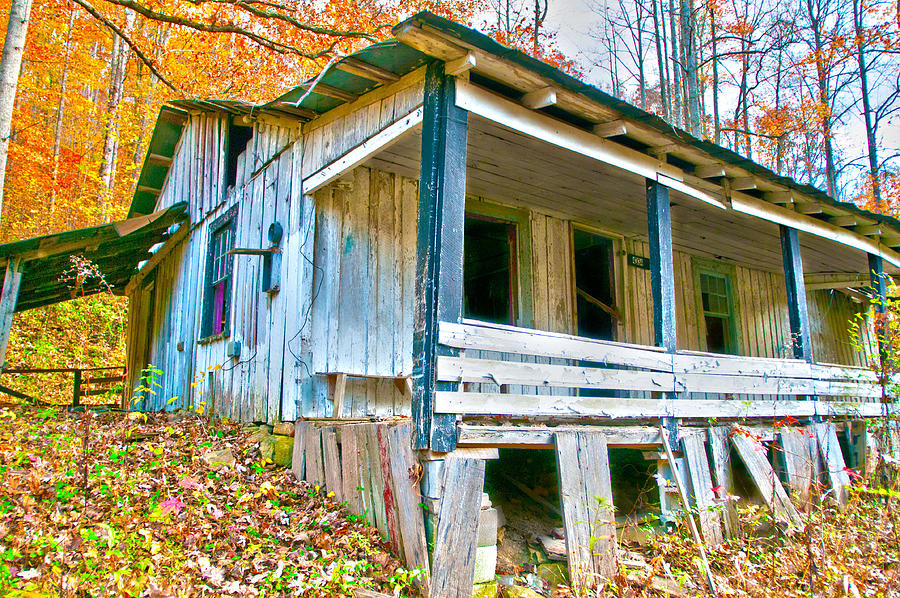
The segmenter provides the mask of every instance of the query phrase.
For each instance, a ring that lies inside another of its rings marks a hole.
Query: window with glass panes
[[[731,354],[736,353],[736,349],[734,337],[734,310],[731,298],[730,283],[728,276],[724,274],[705,271],[699,272],[700,296],[706,330],[705,335],[706,345],[705,349],[709,352]]]
[[[227,327],[230,310],[230,295],[231,261],[233,257],[227,253],[233,248],[235,232],[234,228],[236,211],[233,209],[212,223],[211,227],[212,233],[210,238],[206,281],[203,327],[203,336],[213,336],[227,333]]]

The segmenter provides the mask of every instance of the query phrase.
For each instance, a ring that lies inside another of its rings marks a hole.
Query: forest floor
[[[195,414],[153,414],[109,412],[69,413],[58,407],[0,406],[0,596],[35,598],[46,596],[347,596],[363,588],[397,596],[414,595],[413,578],[387,550],[377,533],[318,488],[295,480],[290,472],[261,459],[258,446],[249,432],[230,422],[211,423]],[[709,592],[700,563],[700,553],[683,523],[671,535],[648,533],[649,542],[624,547],[618,575],[601,595],[627,598],[649,596],[846,597],[900,596],[900,496],[896,464],[887,463],[890,475],[855,479],[848,508],[836,510],[827,494],[803,515],[803,525],[790,531],[774,524],[767,508],[752,505],[741,508],[741,537],[707,551],[717,592]],[[541,593],[558,597],[574,595],[564,584]]]
[[[36,408],[16,405],[0,408],[0,595],[35,597],[42,596],[350,596],[355,589],[365,588],[395,595],[408,594],[411,577],[385,549],[378,534],[329,498],[323,490],[295,480],[290,472],[261,460],[257,444],[238,425],[219,422],[214,427],[195,414],[154,414],[107,412],[69,413],[57,407]]]

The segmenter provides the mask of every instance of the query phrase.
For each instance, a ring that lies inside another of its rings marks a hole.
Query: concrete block
[[[497,546],[490,546],[478,547],[476,550],[474,583],[480,583],[488,582],[494,580],[497,560]]]
[[[266,460],[273,461],[276,441],[276,436],[265,436],[260,441],[260,447],[261,459]]]
[[[292,437],[287,436],[273,436],[275,440],[273,455],[273,461],[278,465],[282,467],[291,468],[293,453],[293,446],[294,442]]]
[[[278,422],[273,428],[272,433],[276,435],[287,436],[294,437],[294,423],[290,422]]]
[[[497,545],[498,514],[497,510],[493,508],[480,510],[478,529],[478,539],[477,546],[481,547],[486,546]]]
[[[496,581],[484,583],[475,585],[473,591],[473,598],[497,598],[499,587]]]

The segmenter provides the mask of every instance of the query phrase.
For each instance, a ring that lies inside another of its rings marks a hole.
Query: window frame
[[[614,308],[620,313],[621,318],[614,319],[613,332],[613,340],[618,342],[627,337],[627,327],[626,320],[627,316],[625,284],[625,278],[627,253],[624,249],[624,236],[578,220],[571,220],[569,227],[569,243],[570,291],[572,308],[571,327],[571,334],[577,335],[578,329],[577,303],[578,299],[575,266],[575,234],[577,230],[611,241],[611,270],[610,274],[615,302]]]
[[[741,328],[740,309],[736,289],[736,269],[734,265],[702,258],[692,257],[692,273],[696,310],[699,347],[701,351],[709,352],[708,342],[707,317],[722,317],[721,313],[709,312],[703,308],[701,275],[705,275],[723,279],[725,283],[725,291],[729,309],[727,317],[728,333],[726,337],[726,355],[742,355],[741,338]]]
[[[515,227],[515,245],[513,249],[515,270],[512,274],[515,279],[512,291],[516,294],[513,300],[514,311],[513,325],[520,327],[534,328],[532,287],[531,220],[529,210],[491,202],[479,197],[467,196],[465,207],[465,216],[505,223]]]
[[[211,222],[208,228],[210,232],[207,242],[207,254],[203,290],[203,305],[199,342],[207,342],[230,337],[230,321],[233,266],[234,255],[227,256],[227,250],[222,259],[226,260],[224,265],[225,274],[214,281],[213,276],[216,263],[215,242],[217,235],[226,230],[230,231],[231,239],[231,248],[235,248],[238,205],[235,205]],[[224,280],[223,329],[219,332],[213,332],[213,326],[212,319],[214,314],[215,294],[215,285]]]

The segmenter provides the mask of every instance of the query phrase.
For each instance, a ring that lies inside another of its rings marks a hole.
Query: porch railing
[[[76,407],[80,406],[82,398],[106,395],[113,395],[104,404],[120,404],[123,396],[122,390],[126,371],[124,366],[111,366],[95,368],[20,368],[3,370],[0,374],[13,375],[72,374],[72,406]],[[38,397],[34,397],[0,383],[0,394],[6,394],[21,399],[39,403],[49,403],[53,402]]]
[[[712,417],[769,417],[847,414],[882,415],[888,407],[881,401],[886,394],[877,373],[866,368],[810,363],[800,360],[735,356],[689,351],[667,352],[663,349],[465,320],[464,324],[440,323],[439,344],[459,350],[461,355],[438,357],[437,380],[460,384],[457,391],[437,391],[434,411],[441,413],[524,416],[663,417],[707,418]],[[632,398],[581,396],[585,390],[618,391],[631,394],[675,393],[679,399]],[[745,396],[751,400],[692,398],[699,394]],[[832,397],[825,402],[817,397]]]

